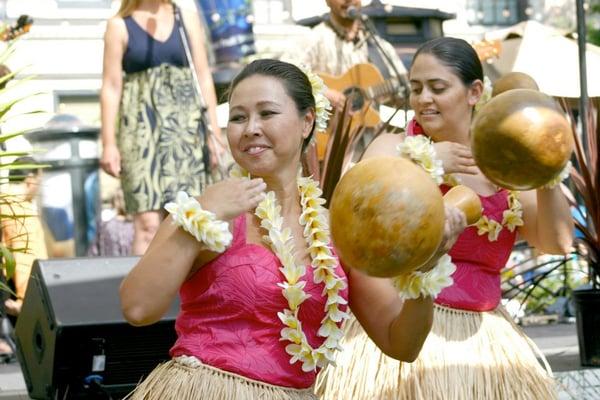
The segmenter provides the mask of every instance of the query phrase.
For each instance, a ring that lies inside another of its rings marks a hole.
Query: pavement
[[[549,325],[530,326],[524,327],[525,332],[538,346],[547,358],[559,383],[559,400],[600,400],[600,368],[584,368],[580,366],[578,344],[575,324],[547,324]],[[11,364],[0,364],[0,400],[26,400],[31,398],[27,395],[27,390],[20,367],[17,363]]]

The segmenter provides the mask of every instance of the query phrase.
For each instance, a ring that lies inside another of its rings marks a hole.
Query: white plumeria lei
[[[304,234],[311,257],[314,283],[324,283],[323,293],[327,298],[324,317],[317,335],[326,339],[319,348],[315,349],[309,344],[298,317],[300,306],[309,296],[304,290],[306,282],[300,279],[306,274],[306,266],[297,264],[295,260],[291,230],[283,227],[283,217],[274,192],[268,192],[256,208],[255,215],[261,220],[261,227],[269,233],[262,238],[271,248],[282,264],[281,271],[285,280],[277,285],[282,288],[282,293],[288,303],[288,308],[277,314],[279,318],[285,326],[281,331],[281,340],[291,342],[284,350],[291,356],[290,363],[302,361],[302,371],[309,372],[334,363],[334,352],[341,349],[339,342],[343,336],[343,331],[337,325],[350,317],[347,313],[339,309],[339,305],[346,305],[347,301],[338,293],[347,287],[346,281],[336,275],[335,268],[337,261],[333,256],[329,246],[330,240],[329,229],[324,204],[325,200],[320,197],[322,192],[317,183],[310,178],[298,176],[298,187],[301,198],[302,212],[298,221],[304,228]],[[249,177],[239,166],[234,166],[230,174],[233,177]]]
[[[325,96],[324,94],[327,88],[322,79],[303,64],[298,66],[306,75],[311,85],[312,92],[315,102],[315,115],[316,113],[315,126],[317,131],[324,131],[327,127],[327,123],[330,116],[330,112],[332,108],[329,100]]]
[[[551,189],[555,187],[570,176],[571,168],[572,170],[572,165],[571,161],[568,161],[564,168],[561,171],[558,175],[545,185],[542,187],[547,189]]]
[[[451,276],[456,270],[455,264],[451,262],[451,258],[448,254],[444,254],[438,261],[434,268],[426,272],[416,271],[407,274],[403,274],[392,279],[394,285],[398,291],[401,298],[406,299],[416,299],[422,296],[434,298],[445,288],[453,284],[453,280]]]
[[[408,136],[397,146],[397,150],[400,156],[409,158],[414,162],[420,165],[433,179],[438,185],[443,184],[444,171],[442,161],[438,159],[430,138],[423,135],[419,135],[415,136]]]
[[[217,220],[215,214],[207,210],[203,210],[200,204],[194,197],[190,197],[187,193],[181,191],[177,193],[175,202],[170,202],[165,205],[165,210],[171,214],[174,223],[189,233],[198,241],[206,245],[209,250],[220,253],[224,251],[230,244],[232,240],[232,235],[226,222]]]

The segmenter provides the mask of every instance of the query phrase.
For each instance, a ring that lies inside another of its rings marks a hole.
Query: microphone
[[[349,6],[346,11],[346,15],[348,19],[354,20],[358,19],[362,19],[363,16],[362,15],[360,10],[355,6]]]

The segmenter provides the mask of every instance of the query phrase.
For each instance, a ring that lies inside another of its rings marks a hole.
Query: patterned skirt
[[[210,178],[207,173],[207,153],[202,135],[204,130],[200,123],[201,111],[198,99],[194,91],[192,77],[190,69],[165,64],[141,72],[125,75],[120,108],[120,116],[117,137],[117,142],[121,155],[121,182],[125,196],[126,210],[129,214],[161,209],[165,203],[174,199],[177,191],[182,190],[192,195],[199,195]]]
[[[354,399],[353,400],[549,400],[557,399],[556,386],[547,362],[537,347],[506,314],[501,307],[489,312],[474,312],[453,309],[435,305],[432,329],[417,359],[412,363],[402,363],[383,354],[369,338],[355,318],[347,322],[344,329],[345,335],[341,345],[345,349],[336,356],[337,367],[328,367],[317,376],[317,393],[322,400]]]

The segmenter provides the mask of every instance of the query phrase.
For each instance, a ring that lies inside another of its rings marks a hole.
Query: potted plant
[[[571,171],[572,195],[570,199],[576,231],[575,246],[574,253],[587,264],[589,283],[584,286],[573,291],[573,300],[575,304],[581,366],[600,366],[600,337],[598,333],[600,329],[600,289],[600,158],[600,125],[597,121],[600,117],[600,109],[598,99],[590,99],[588,103],[587,124],[587,129],[580,137],[576,132],[574,118],[571,118],[575,143],[575,163]],[[567,103],[563,99],[562,104],[564,109],[568,110]]]

